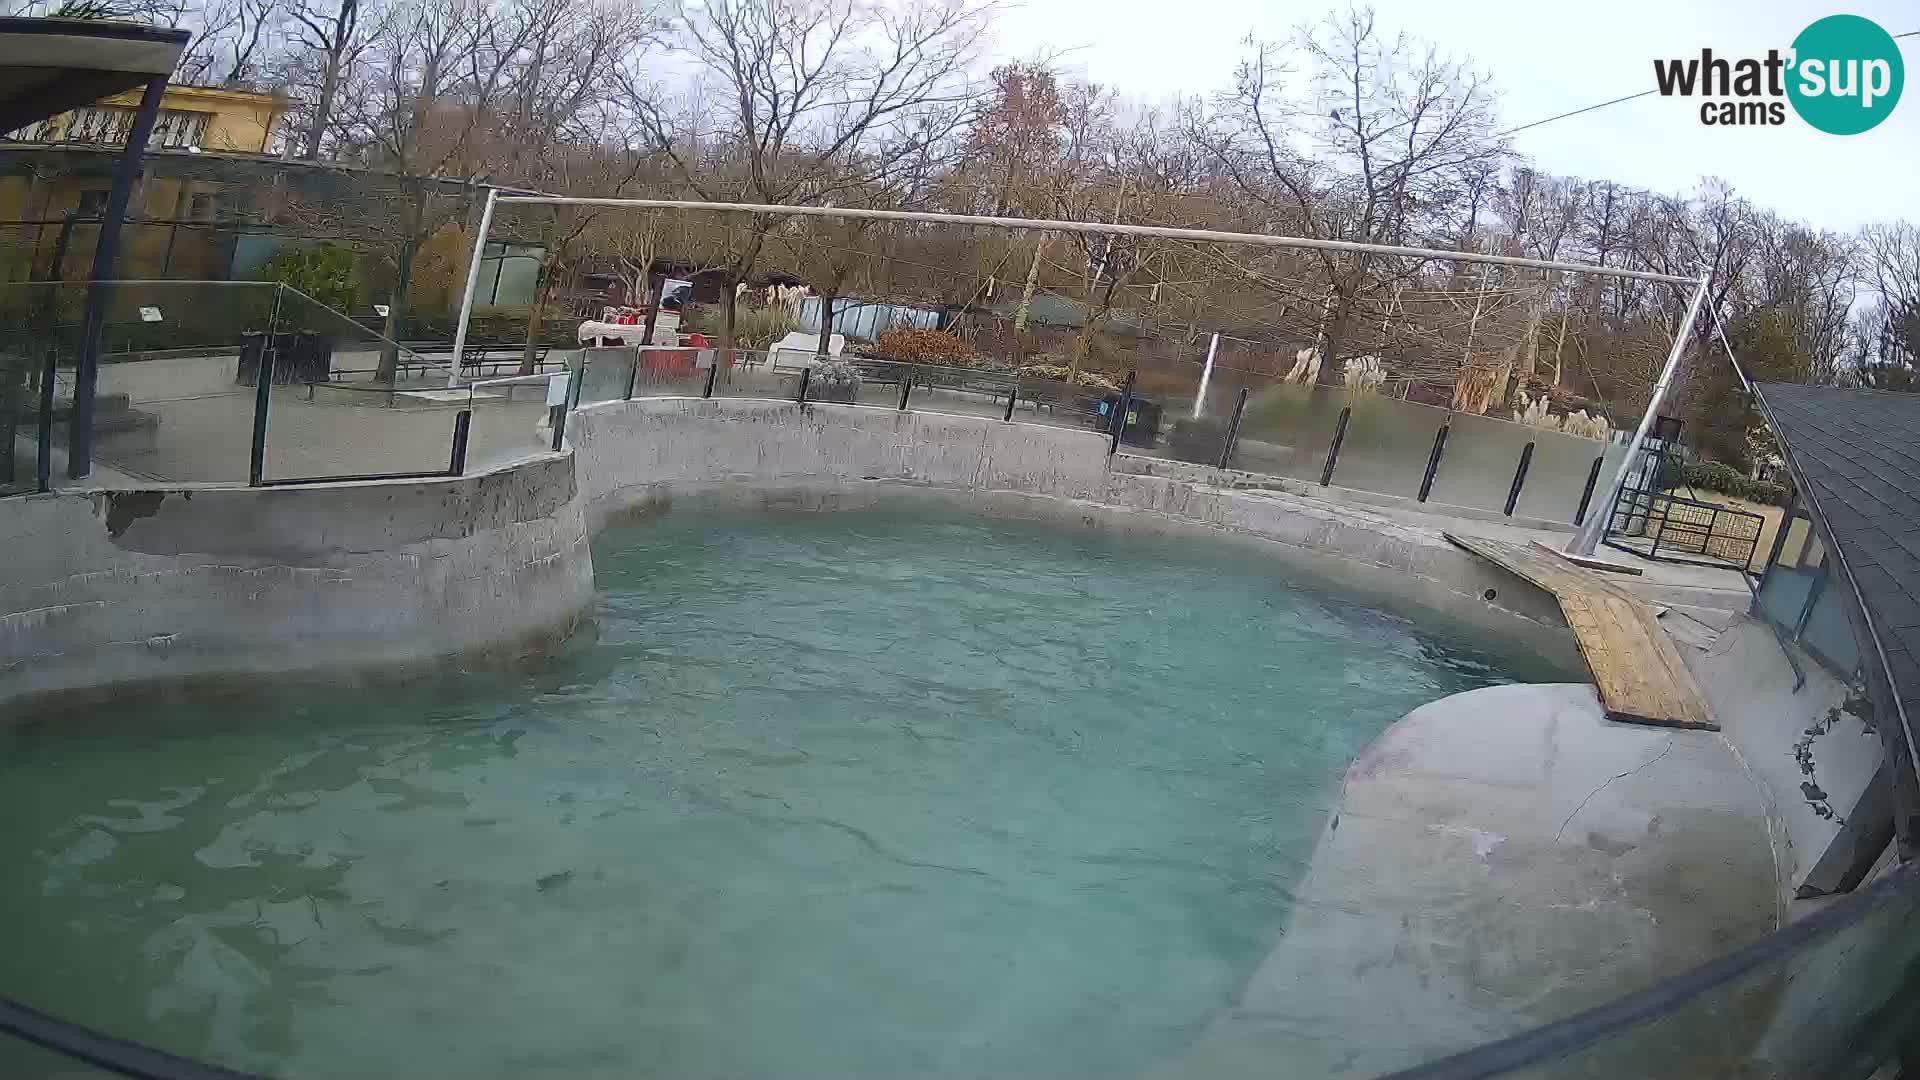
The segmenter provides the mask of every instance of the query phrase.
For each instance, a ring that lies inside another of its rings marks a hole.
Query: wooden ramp
[[[1551,593],[1557,599],[1595,683],[1608,718],[1630,722],[1718,730],[1695,679],[1649,604],[1612,584],[1600,574],[1581,567],[1542,547],[1446,534],[1447,540]]]

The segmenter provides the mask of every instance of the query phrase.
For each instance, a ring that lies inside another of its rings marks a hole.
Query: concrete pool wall
[[[0,702],[53,692],[201,677],[400,668],[454,654],[509,647],[568,633],[592,602],[593,584],[587,530],[570,454],[551,454],[513,466],[458,478],[269,488],[171,486],[129,491],[55,492],[0,501]]]

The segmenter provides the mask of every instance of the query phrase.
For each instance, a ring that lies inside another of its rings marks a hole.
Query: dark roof
[[[1757,388],[1776,434],[1785,445],[1802,500],[1820,519],[1859,591],[1887,660],[1886,675],[1907,716],[1920,715],[1920,394],[1783,384],[1759,384]],[[1865,655],[1872,659],[1871,643],[1863,642]]]
[[[189,39],[188,31],[109,21],[42,18],[0,18],[0,132],[7,132],[120,92],[144,86],[152,78],[170,73]]]

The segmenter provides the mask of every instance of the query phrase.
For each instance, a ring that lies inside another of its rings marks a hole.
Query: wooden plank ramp
[[[1445,533],[1446,539],[1543,589],[1555,596],[1592,676],[1608,718],[1627,722],[1717,730],[1695,678],[1649,604],[1609,582],[1606,578],[1541,547]]]

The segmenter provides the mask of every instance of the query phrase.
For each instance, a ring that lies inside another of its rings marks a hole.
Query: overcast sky
[[[1787,48],[1808,22],[1842,11],[1867,16],[1894,34],[1920,29],[1920,3],[1915,0],[1848,0],[1845,8],[1790,0],[1607,0],[1551,3],[1538,0],[1375,0],[1378,28],[1424,39],[1457,56],[1469,56],[1495,79],[1504,127],[1512,127],[1653,87],[1653,58],[1697,56],[1703,45],[1735,58]],[[1920,216],[1920,38],[1905,38],[1907,88],[1892,116],[1870,132],[1850,137],[1825,136],[1792,115],[1783,127],[1716,128],[1698,122],[1698,99],[1648,97],[1515,135],[1515,147],[1549,172],[1613,180],[1663,192],[1691,191],[1703,176],[1722,176],[1751,201],[1824,228],[1850,230],[1863,223]],[[1139,101],[1208,93],[1227,86],[1247,34],[1284,39],[1301,22],[1317,20],[1334,6],[1333,0],[1029,0],[999,20],[998,49],[1009,58],[1074,48],[1064,66]]]

